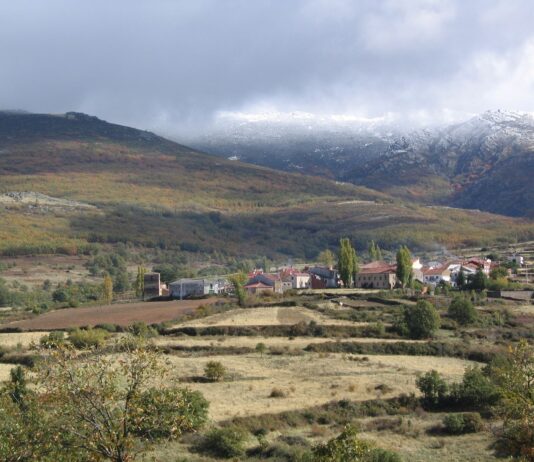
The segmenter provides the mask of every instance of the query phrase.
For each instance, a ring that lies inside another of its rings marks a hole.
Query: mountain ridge
[[[534,119],[531,114],[509,111],[486,111],[463,122],[414,130],[407,129],[387,121],[372,120],[361,123],[345,121],[328,126],[319,124],[306,129],[307,118],[297,119],[294,125],[262,120],[227,126],[208,138],[189,140],[189,144],[208,152],[286,171],[296,171],[362,185],[385,192],[397,197],[427,204],[458,206],[465,208],[481,208],[487,211],[514,216],[534,216],[534,196],[529,189],[529,177],[512,183],[507,179],[517,174],[521,179],[524,172],[534,173]]]

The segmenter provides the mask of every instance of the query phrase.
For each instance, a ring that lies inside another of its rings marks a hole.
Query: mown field
[[[437,308],[442,318],[442,328],[430,339],[413,340],[400,335],[392,328],[406,306],[414,307],[415,299],[410,296],[352,290],[328,295],[311,293],[289,296],[284,299],[252,299],[253,306],[240,308],[228,299],[194,309],[200,302],[188,305],[188,311],[173,311],[176,320],[155,326],[149,341],[159,353],[169,373],[159,387],[176,385],[199,391],[209,402],[209,424],[199,431],[165,443],[160,443],[137,460],[185,460],[209,462],[223,459],[198,449],[199,443],[211,427],[237,426],[245,432],[245,453],[238,460],[265,461],[300,461],[299,455],[318,443],[336,437],[348,422],[359,428],[359,437],[385,449],[397,452],[403,460],[423,461],[498,460],[493,429],[499,421],[489,408],[482,412],[483,427],[472,433],[452,436],[444,433],[442,421],[445,415],[466,409],[431,409],[422,404],[416,379],[431,370],[437,371],[447,383],[461,382],[467,369],[483,367],[497,355],[506,353],[508,345],[523,337],[532,338],[534,317],[529,304],[481,298],[477,299],[477,320],[468,326],[455,325],[446,314],[451,295],[427,297]],[[157,310],[168,308],[168,304],[149,303],[117,305],[101,308],[77,308],[52,312],[16,324],[23,329],[54,329],[116,322],[118,331],[107,338],[106,344],[126,335],[124,327],[136,321],[155,323],[162,320]],[[31,342],[38,342],[43,333],[0,333],[0,347],[7,348],[4,358],[14,362],[18,356],[32,355]],[[225,369],[224,379],[216,381],[206,379],[205,366],[212,361],[220,362]],[[12,365],[3,363],[0,356],[0,379],[7,379]],[[119,362],[123,353],[108,350],[105,356]],[[51,324],[47,319],[53,315],[62,316],[61,323]],[[89,323],[88,312],[98,313]],[[110,309],[108,318],[99,316]],[[123,315],[130,308],[128,318]],[[113,315],[113,309],[122,311]]]

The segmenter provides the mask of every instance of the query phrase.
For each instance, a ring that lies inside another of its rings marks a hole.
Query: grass
[[[172,368],[172,374],[175,379],[203,376],[205,364],[213,359],[222,363],[228,371],[227,381],[219,383],[205,383],[191,382],[187,379],[188,386],[201,391],[210,402],[210,415],[216,422],[238,416],[247,416],[269,412],[279,412],[299,409],[328,402],[334,399],[361,400],[395,396],[401,393],[416,392],[415,384],[416,374],[427,371],[434,368],[451,380],[459,380],[467,366],[476,363],[453,358],[416,357],[402,356],[370,356],[368,361],[350,361],[342,354],[307,354],[303,356],[265,356],[261,358],[256,354],[206,357],[187,357],[167,356]],[[289,391],[284,400],[273,400],[268,398],[274,387]],[[392,390],[385,394],[374,387],[386,384]]]
[[[367,325],[367,323],[356,323],[349,321],[339,320],[330,318],[312,310],[302,307],[269,307],[265,308],[256,308],[238,309],[196,320],[189,321],[177,324],[171,327],[197,327],[220,326],[263,326],[292,325],[300,322],[304,322],[308,323],[314,321],[323,325]]]

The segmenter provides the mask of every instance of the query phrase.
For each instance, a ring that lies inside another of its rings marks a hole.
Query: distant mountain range
[[[285,256],[310,259],[326,248],[336,249],[340,236],[350,237],[360,250],[365,248],[372,238],[384,248],[394,250],[401,243],[420,249],[474,245],[530,239],[534,238],[533,221],[484,213],[412,203],[377,190],[325,178],[284,172],[209,155],[145,131],[110,123],[89,115],[78,113],[51,115],[9,111],[0,113],[0,255],[12,255],[61,252],[72,253],[89,250],[91,245],[112,245],[123,243],[143,249],[170,249],[212,255],[216,253],[225,258],[263,256],[274,258]],[[292,140],[282,132],[277,135],[279,146],[288,144],[287,153],[293,155]],[[371,153],[369,148],[368,165],[383,155],[380,150]],[[330,177],[338,177],[335,169],[325,169]],[[390,142],[382,141],[385,148],[394,145],[392,134]],[[394,159],[395,149],[389,151]]]
[[[187,143],[196,148],[213,154],[282,170],[319,176],[369,187],[400,198],[422,203],[478,209],[506,215],[534,217],[534,119],[530,114],[501,111],[488,111],[461,123],[423,129],[412,130],[403,125],[382,120],[314,119],[298,113],[293,117],[226,118],[204,136],[188,139]]]

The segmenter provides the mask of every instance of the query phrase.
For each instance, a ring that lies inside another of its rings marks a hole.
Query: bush
[[[423,395],[423,400],[427,405],[436,406],[447,396],[448,386],[437,371],[433,370],[417,378],[416,385]]]
[[[41,345],[48,348],[57,348],[61,346],[65,343],[65,336],[63,331],[53,331],[46,335],[40,338],[40,343]]]
[[[458,435],[470,433],[475,433],[481,431],[483,427],[483,422],[479,413],[459,413],[455,414],[450,414],[444,417],[443,422],[443,426],[446,433],[453,435]]]
[[[371,451],[368,461],[371,462],[402,462],[402,459],[398,453],[380,448],[376,448]]]
[[[208,411],[209,403],[200,392],[186,389],[172,388],[157,389],[153,388],[143,392],[135,401],[135,407],[143,412],[134,417],[139,421],[136,427],[136,435],[151,440],[163,438],[174,438],[185,432],[197,430],[205,424],[208,418]]]
[[[223,381],[225,377],[226,373],[226,369],[222,363],[218,361],[209,361],[206,365],[204,369],[204,373],[206,378],[212,382]]]
[[[452,397],[457,403],[474,408],[482,408],[496,403],[500,397],[497,389],[493,382],[485,375],[481,369],[474,367],[465,370],[462,382],[451,390]]]
[[[287,396],[286,393],[282,389],[278,388],[273,388],[269,396],[271,398],[284,398]]]
[[[157,330],[149,326],[145,322],[140,321],[131,325],[128,330],[135,336],[145,338],[151,338],[157,336],[158,334]]]
[[[358,438],[356,430],[348,425],[341,434],[325,443],[319,444],[312,449],[312,462],[351,462],[368,461],[372,450],[371,444]]]
[[[208,432],[196,448],[201,452],[208,453],[216,457],[225,458],[237,458],[244,455],[244,444],[246,439],[246,435],[244,431],[236,427],[227,427],[223,428],[214,428]]]
[[[456,297],[451,303],[448,309],[448,313],[450,317],[458,322],[459,324],[464,325],[470,324],[476,320],[477,314],[472,302],[468,299],[463,297]]]
[[[88,348],[99,347],[103,345],[108,338],[110,334],[108,332],[101,329],[93,329],[91,328],[84,330],[77,328],[69,333],[68,339],[74,347],[79,349]]]
[[[419,339],[431,337],[440,326],[440,317],[434,306],[429,302],[424,300],[420,300],[415,307],[405,307],[404,312],[404,319],[410,338],[415,339]]]

